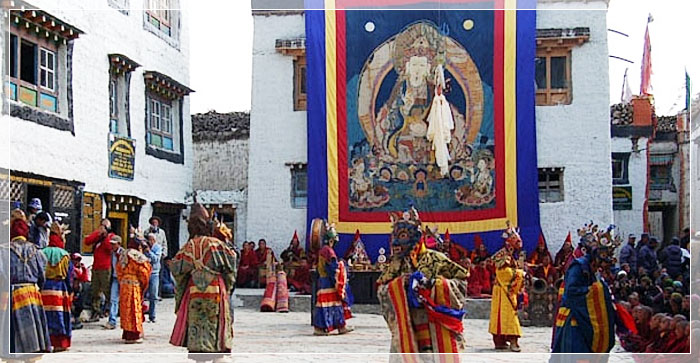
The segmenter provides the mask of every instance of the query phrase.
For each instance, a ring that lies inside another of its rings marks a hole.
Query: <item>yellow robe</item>
[[[493,286],[489,329],[489,333],[496,335],[508,335],[521,336],[521,329],[517,313],[517,297],[519,292],[522,288],[524,280],[524,270],[516,269],[509,267],[503,267],[496,270],[496,278]]]

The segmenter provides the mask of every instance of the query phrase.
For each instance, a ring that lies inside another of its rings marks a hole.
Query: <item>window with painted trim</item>
[[[306,164],[293,165],[291,171],[291,200],[292,208],[306,208],[307,206],[308,185],[307,184],[307,168]]]
[[[293,78],[294,84],[293,83],[294,91],[294,111],[305,111],[307,107],[306,74],[306,58],[303,56],[299,56],[294,58],[294,74]]]
[[[147,109],[148,131],[147,140],[149,145],[162,149],[170,151],[174,151],[173,112],[173,105],[171,101],[159,97],[153,94],[149,94],[147,100]]]
[[[173,11],[174,5],[172,0],[146,0],[146,9],[145,11],[148,23],[150,23],[154,28],[158,29],[165,34],[169,36],[173,35],[173,23],[172,25]]]
[[[17,31],[17,33],[11,33],[9,47],[10,47],[9,96],[11,100],[20,102],[29,106],[44,110],[58,113],[58,105],[59,83],[56,76],[58,68],[60,64],[57,56],[59,47],[54,41],[42,38],[30,32],[23,32]]]
[[[538,168],[538,178],[539,200],[540,203],[545,203],[560,202],[564,200],[564,191],[563,186],[564,180],[564,168],[556,167],[552,168]]]
[[[571,50],[568,48],[551,48],[539,49],[538,47],[535,62],[536,100],[536,105],[549,105],[570,104],[572,100],[571,73]]]

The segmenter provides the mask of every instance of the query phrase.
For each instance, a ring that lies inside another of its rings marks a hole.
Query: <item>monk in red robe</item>
[[[467,259],[467,267],[470,273],[468,279],[467,292],[469,297],[477,297],[477,298],[482,296],[481,291],[482,290],[481,285],[481,270],[476,268],[479,266],[476,264],[472,264],[470,260]]]
[[[542,261],[535,270],[534,275],[536,277],[544,280],[549,282],[547,283],[552,283],[557,280],[559,275],[557,270],[551,262],[549,255],[545,255]]]
[[[480,259],[477,267],[476,268],[480,281],[481,291],[482,295],[490,296],[492,291],[492,277],[493,275],[491,270],[493,267],[489,259]]]
[[[486,259],[490,256],[486,247],[483,243],[481,237],[477,234],[474,238],[474,244],[475,248],[473,252],[472,250],[471,257],[471,261],[475,262],[477,258],[477,257],[482,260]]]
[[[311,294],[310,277],[310,270],[304,249],[300,245],[300,243],[296,229],[288,248],[283,251],[281,256],[284,262],[285,268],[287,272],[287,281],[288,285],[293,287],[297,291],[303,294]]]
[[[244,242],[242,247],[240,263],[238,268],[237,281],[237,285],[240,287],[251,287],[256,284],[258,276],[258,267],[259,263],[257,257],[257,255],[254,250],[254,242]]]
[[[549,257],[549,260],[552,261],[552,256],[548,250],[544,236],[540,233],[537,246],[535,250],[528,256],[528,263],[533,265],[537,265],[541,264],[545,256]]]

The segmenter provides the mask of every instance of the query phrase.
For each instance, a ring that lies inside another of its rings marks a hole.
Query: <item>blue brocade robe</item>
[[[613,348],[615,341],[615,324],[616,314],[608,286],[603,280],[598,280],[590,267],[590,256],[586,255],[573,261],[566,272],[564,284],[564,291],[559,309],[555,321],[555,327],[553,353],[607,353]]]

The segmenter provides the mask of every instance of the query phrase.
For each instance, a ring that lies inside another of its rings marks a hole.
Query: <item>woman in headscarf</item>
[[[65,250],[64,228],[54,221],[51,226],[48,247],[43,249],[47,262],[45,273],[46,280],[41,291],[43,304],[45,308],[51,342],[54,352],[66,351],[71,346],[72,319],[71,321],[72,264],[69,253]]]
[[[142,253],[142,246],[146,243],[142,234],[138,231],[136,237],[130,240],[127,245],[127,250],[120,255],[116,264],[117,276],[119,283],[119,301],[120,325],[123,330],[122,339],[127,343],[143,343],[143,324],[144,320],[143,303],[144,293],[148,287],[152,268],[150,263],[150,259]]]
[[[170,341],[173,345],[186,347],[190,353],[219,353],[230,352],[233,339],[233,327],[230,306],[230,295],[235,285],[235,251],[224,242],[212,236],[212,225],[208,213],[200,203],[194,203],[188,222],[190,238],[169,263],[176,282],[176,309],[177,317]]]
[[[10,277],[11,305],[10,352],[23,353],[50,352],[51,346],[47,323],[41,295],[38,286],[43,286],[45,281],[44,272],[46,264],[46,259],[33,243],[29,242],[27,238],[29,229],[24,212],[16,208],[12,213],[11,217],[10,236],[11,240],[10,249]]]

